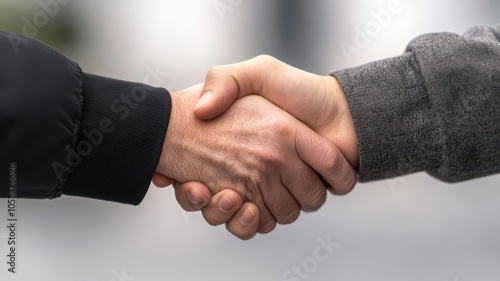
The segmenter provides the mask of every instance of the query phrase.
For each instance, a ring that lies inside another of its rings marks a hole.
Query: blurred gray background
[[[250,241],[241,241],[229,234],[223,226],[212,227],[205,223],[200,213],[188,214],[177,205],[171,188],[159,189],[152,185],[142,205],[135,207],[80,198],[66,197],[50,201],[21,200],[18,205],[19,229],[18,274],[7,274],[6,255],[6,227],[0,227],[0,280],[140,281],[145,280],[394,280],[436,281],[500,280],[500,176],[493,176],[453,185],[445,184],[421,173],[396,179],[360,185],[347,197],[330,197],[318,212],[303,214],[293,225],[279,226],[272,234],[258,236]],[[260,54],[269,54],[297,67],[319,74],[401,54],[411,39],[423,33],[445,31],[462,33],[475,24],[500,24],[500,2],[492,0],[423,1],[357,0],[350,1],[292,0],[193,0],[189,1],[155,0],[132,1],[116,0],[59,0],[0,0],[0,28],[17,32],[24,32],[52,45],[80,64],[85,71],[126,80],[143,81],[175,91],[203,81],[206,71],[212,66],[245,60]],[[320,260],[314,257],[314,251],[329,239],[337,245]],[[56,12],[44,18],[40,13],[45,13],[42,3],[58,3]],[[356,41],[357,31],[368,28],[371,35],[363,45]],[[377,21],[377,15],[396,4],[397,12]],[[0,199],[0,221],[6,221],[7,203]],[[345,53],[342,46],[350,46],[354,53]]]

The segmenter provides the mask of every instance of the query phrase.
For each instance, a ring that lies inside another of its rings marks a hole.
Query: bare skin
[[[312,211],[320,207],[326,199],[325,185],[317,173],[330,185],[345,193],[353,187],[356,181],[355,172],[337,148],[286,112],[259,96],[252,96],[236,101],[226,113],[209,121],[200,120],[191,113],[202,89],[200,85],[172,95],[172,109],[169,127],[157,173],[164,176],[155,175],[155,185],[160,181],[168,182],[167,177],[180,182],[196,182],[203,183],[213,195],[225,189],[231,189],[241,196],[241,200],[236,194],[214,196],[219,201],[215,205],[219,211],[236,212],[242,217],[251,217],[248,221],[252,222],[255,215],[260,218],[257,231],[263,233],[271,231],[277,223],[285,224],[290,223],[297,219],[301,209]],[[226,219],[227,215],[214,215],[207,211],[203,214],[211,224],[218,224],[219,219]],[[196,190],[187,189],[186,196],[197,198]],[[233,230],[245,238],[253,235]],[[223,199],[229,202],[224,209],[220,206]],[[254,206],[245,203],[244,209],[238,208],[244,202],[253,202]],[[331,172],[336,170],[342,171],[342,173]],[[241,224],[246,220],[238,220]],[[208,204],[207,210],[213,205]],[[205,192],[201,197],[207,197]]]
[[[338,147],[353,167],[357,168],[359,162],[358,153],[357,138],[351,114],[341,86],[335,78],[330,76],[320,76],[294,68],[268,56],[260,56],[251,60],[236,64],[216,67],[209,71],[202,92],[202,97],[195,107],[195,115],[201,119],[211,119],[221,114],[231,106],[235,99],[253,94],[262,96],[296,117]],[[183,184],[176,182],[174,185],[178,202],[187,210],[193,211],[201,210],[206,219],[213,225],[226,223],[228,230],[239,238],[246,239],[256,234],[255,221],[259,219],[259,214],[255,213],[253,220],[250,224],[242,224],[240,218],[243,209],[250,208],[257,209],[251,203],[237,204],[232,212],[222,212],[216,205],[217,201],[226,198],[225,194],[235,202],[243,202],[238,194],[228,190],[223,190],[213,197],[204,185],[196,182],[187,182]],[[353,183],[349,189],[339,189],[334,187],[329,190],[336,194],[344,194],[351,190]],[[341,174],[349,170],[336,168],[336,172]],[[166,180],[158,175],[156,180]],[[195,201],[189,199],[197,198]]]

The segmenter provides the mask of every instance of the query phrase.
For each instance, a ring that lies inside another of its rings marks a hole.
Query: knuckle
[[[222,66],[215,66],[211,68],[210,68],[207,73],[207,79],[215,78],[216,77],[220,75],[224,71],[224,67]]]
[[[243,230],[236,227],[232,224],[228,222],[227,224],[226,222],[226,229],[232,234],[238,238],[242,240],[248,240],[254,237],[257,234],[253,231],[249,230]]]
[[[263,146],[257,149],[252,152],[253,158],[253,162],[250,169],[247,172],[247,178],[249,182],[255,185],[260,185],[265,177],[271,173],[275,172],[277,168],[284,166],[286,163],[286,156],[284,150],[278,145],[271,146]]]
[[[326,201],[327,196],[326,189],[324,186],[320,188],[315,188],[311,193],[307,202],[301,206],[303,210],[309,212],[318,210]]]
[[[274,230],[276,226],[276,222],[273,220],[266,220],[268,221],[261,222],[259,225],[258,229],[258,233],[265,234],[270,232]]]
[[[261,152],[259,157],[263,165],[262,169],[263,168],[267,170],[271,167],[277,167],[281,166],[285,164],[285,158],[282,152],[277,148],[272,148],[274,149],[269,149],[265,151]]]
[[[338,152],[334,151],[336,152],[330,153],[323,153],[322,164],[322,168],[325,174],[329,176],[331,175],[335,175],[339,173],[342,167],[342,155]]]
[[[265,63],[267,64],[271,63],[276,63],[277,59],[271,56],[266,54],[263,54],[256,57],[255,58],[256,61],[260,63]]]
[[[348,193],[352,191],[357,184],[358,180],[357,181],[357,176],[355,175],[351,177],[349,181],[348,179],[347,191]]]
[[[346,184],[345,187],[340,191],[338,195],[346,195],[350,193],[353,190],[357,183],[357,178],[356,176],[352,176],[345,180]]]
[[[283,215],[278,221],[278,223],[283,224],[288,224],[292,223],[297,220],[300,215],[300,209],[298,208],[296,208],[292,210]]]
[[[204,215],[204,217],[207,223],[211,226],[217,226],[221,224],[216,221],[211,219]]]
[[[198,208],[191,203],[181,202],[178,201],[179,204],[183,210],[190,212],[194,212],[199,211],[199,208]]]
[[[336,186],[329,188],[329,191],[333,194],[339,196],[347,195],[349,193],[353,190],[357,183],[357,178],[356,176],[352,176],[344,181],[345,183],[345,185],[338,187],[340,186]]]
[[[266,131],[270,134],[266,136],[263,136],[269,140],[268,144],[260,147],[254,152],[260,164],[261,163],[276,165],[284,164],[285,162],[286,145],[288,142],[284,140],[290,139],[290,131],[288,126],[284,125],[283,122],[272,121],[271,123],[267,125]]]
[[[258,173],[253,172],[249,174],[248,174],[244,180],[245,184],[240,186],[238,189],[238,192],[244,200],[244,201],[257,202],[262,202],[263,200],[260,191],[258,187],[258,183],[261,177]]]
[[[265,210],[266,210],[265,204],[263,203],[257,204],[259,203],[255,203],[260,211],[261,215],[259,223],[257,230],[258,233],[268,233],[272,231],[276,226],[276,221],[274,217],[269,213],[266,214]]]
[[[291,122],[293,119],[293,117],[285,116],[274,116],[273,120],[270,118],[267,125],[269,131],[274,133],[276,137],[281,138],[286,137],[290,137],[292,131],[293,133],[294,129],[291,124],[296,124],[295,122]]]
[[[187,199],[187,195],[183,194],[180,194],[176,193],[175,196],[176,196],[176,200],[181,207],[186,211],[190,211],[189,212],[198,210],[197,206],[196,206]]]
[[[255,233],[250,233],[252,234],[241,234],[236,236],[242,240],[246,240],[245,241],[250,239],[254,237],[255,235]]]
[[[221,222],[220,219],[217,218],[217,216],[212,209],[203,209],[202,212],[204,218],[207,223],[212,226],[217,226],[223,223],[225,222]]]

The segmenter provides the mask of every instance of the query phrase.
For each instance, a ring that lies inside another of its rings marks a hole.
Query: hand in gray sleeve
[[[479,26],[471,28],[464,36],[448,33],[431,34],[420,36],[412,41],[403,55],[375,62],[355,68],[331,72],[340,82],[346,95],[354,119],[359,145],[359,173],[361,181],[376,180],[420,171],[424,171],[444,181],[455,182],[488,175],[500,172],[500,27]]]

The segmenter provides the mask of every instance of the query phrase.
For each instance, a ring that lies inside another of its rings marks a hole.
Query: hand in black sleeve
[[[54,198],[65,194],[139,205],[148,188],[160,156],[170,116],[171,103],[169,93],[164,89],[82,73],[78,65],[43,43],[17,34],[0,31],[0,179],[6,184],[10,163],[15,163],[17,176],[17,196],[31,198]],[[7,197],[8,191],[5,184],[0,184],[0,197]]]

